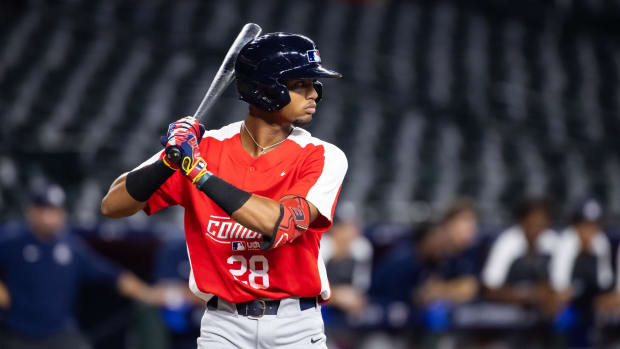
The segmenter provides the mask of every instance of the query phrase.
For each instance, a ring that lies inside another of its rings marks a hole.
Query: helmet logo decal
[[[319,54],[319,50],[308,50],[307,53],[308,61],[312,63],[321,63],[321,59]]]

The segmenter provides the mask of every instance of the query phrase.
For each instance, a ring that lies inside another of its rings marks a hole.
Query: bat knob
[[[174,146],[169,146],[165,151],[166,156],[169,161],[173,163],[177,164],[181,161],[181,157],[182,157],[181,151],[178,147]]]

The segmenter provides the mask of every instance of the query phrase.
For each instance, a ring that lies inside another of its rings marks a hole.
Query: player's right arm
[[[130,216],[145,208],[148,200],[162,184],[169,179],[180,166],[166,162],[164,157],[153,161],[144,164],[130,172],[122,174],[112,184],[101,204],[101,211],[104,216],[111,218],[120,218]],[[205,128],[193,117],[186,117],[170,124],[166,137],[162,137],[162,145],[182,147],[184,151],[191,143],[197,146],[201,139]]]
[[[101,211],[104,216],[111,218],[120,218],[130,216],[143,209],[146,205],[146,201],[139,201],[132,197],[127,190],[126,185],[127,173],[124,173],[115,180],[110,187],[108,192],[103,199],[101,205]]]

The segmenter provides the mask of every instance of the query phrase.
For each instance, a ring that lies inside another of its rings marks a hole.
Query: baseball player
[[[132,171],[116,179],[102,203],[102,213],[109,217],[124,217],[143,209],[149,215],[167,206],[182,205],[185,209],[185,228],[188,253],[191,264],[190,289],[207,302],[198,343],[198,348],[325,348],[325,334],[319,306],[331,297],[324,265],[319,253],[321,235],[330,228],[337,199],[347,168],[346,155],[335,146],[313,137],[301,127],[310,123],[322,94],[322,86],[317,78],[340,78],[340,74],[322,67],[320,54],[312,40],[299,34],[272,33],[257,38],[244,46],[238,56],[235,67],[237,87],[241,99],[249,103],[249,112],[244,121],[232,123],[220,129],[207,131],[191,116],[171,123],[163,143],[165,148],[176,147],[182,151],[182,161],[173,164],[165,155],[165,149]]]

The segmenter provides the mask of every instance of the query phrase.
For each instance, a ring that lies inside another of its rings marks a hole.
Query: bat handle
[[[169,146],[165,151],[166,156],[169,161],[176,164],[179,164],[181,160],[181,151],[178,147],[174,146]]]

